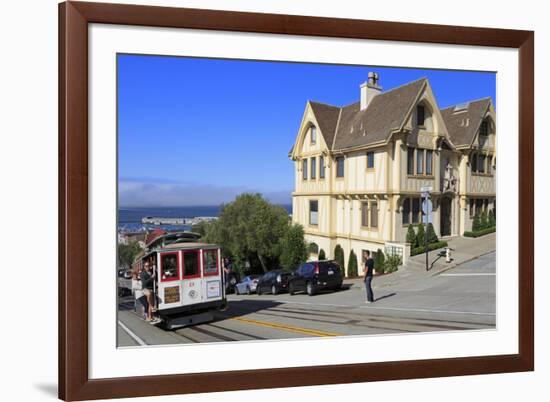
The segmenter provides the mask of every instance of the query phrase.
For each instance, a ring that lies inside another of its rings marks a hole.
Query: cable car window
[[[199,276],[199,268],[198,251],[190,251],[184,253],[184,277],[190,277]]]
[[[206,275],[214,275],[218,273],[217,258],[217,250],[204,250],[203,253],[203,274]]]
[[[162,281],[179,280],[178,257],[177,253],[170,253],[168,254],[161,254],[161,277]]]

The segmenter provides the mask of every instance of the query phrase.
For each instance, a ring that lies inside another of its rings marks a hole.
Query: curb
[[[429,277],[433,277],[441,274],[447,271],[465,263],[475,260],[488,254],[495,252],[497,250],[492,250],[487,252],[471,258],[462,261],[462,262],[458,263],[454,263],[440,270],[429,275]]]

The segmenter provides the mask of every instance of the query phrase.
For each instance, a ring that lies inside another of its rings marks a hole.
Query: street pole
[[[429,222],[428,215],[427,211],[428,212],[427,208],[428,202],[428,192],[425,192],[425,198],[426,212],[425,216],[426,216],[425,238],[425,247],[426,267],[426,271],[428,271],[428,266],[429,262],[428,255],[428,220]]]
[[[425,225],[425,246],[424,244],[425,249],[426,271],[430,270],[429,269],[428,244],[428,225],[431,220],[432,207],[430,203],[429,205],[429,200],[430,192],[433,191],[433,187],[427,186],[425,187],[421,187],[421,191],[424,201],[422,207],[422,211],[425,217],[421,223],[421,224]]]

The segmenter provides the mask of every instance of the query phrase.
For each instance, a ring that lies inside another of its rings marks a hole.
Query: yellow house
[[[432,221],[438,237],[458,236],[471,229],[473,217],[478,212],[496,208],[496,146],[495,113],[490,97],[439,110],[428,79],[423,78],[385,92],[378,84],[378,74],[369,72],[368,81],[360,85],[359,102],[341,107],[308,101],[295,142],[289,154],[295,166],[295,189],[293,193],[293,221],[304,226],[307,240],[325,251],[327,258],[333,258],[334,248],[338,244],[343,248],[346,261],[352,248],[358,257],[366,250],[401,254],[405,263],[410,253],[410,245],[405,243],[408,226],[422,221],[421,187],[432,187],[431,198],[433,206]]]

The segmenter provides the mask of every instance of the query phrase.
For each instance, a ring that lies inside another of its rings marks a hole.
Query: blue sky
[[[366,80],[369,71],[379,72],[382,89],[387,90],[422,77],[428,77],[440,108],[489,96],[495,100],[496,78],[495,73],[312,64],[133,55],[118,55],[119,202],[120,206],[165,206],[216,205],[230,201],[241,191],[258,191],[276,203],[289,203],[294,181],[293,164],[286,156],[294,141],[306,103],[309,99],[340,106],[359,101],[359,84]]]

